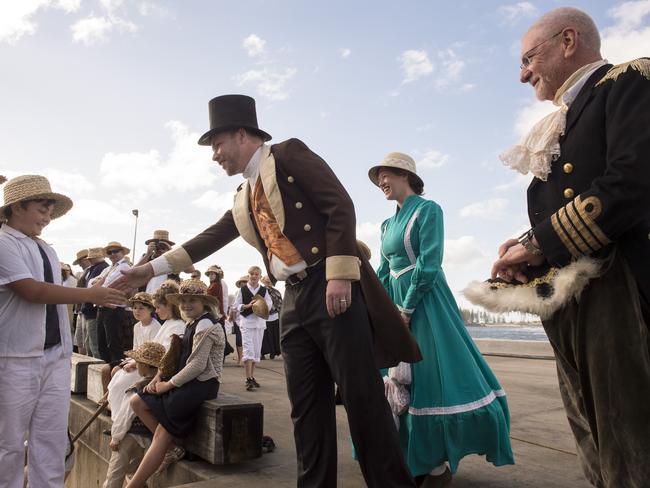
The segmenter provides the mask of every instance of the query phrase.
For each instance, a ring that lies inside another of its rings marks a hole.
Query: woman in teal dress
[[[370,180],[381,189],[388,200],[397,200],[396,214],[383,222],[381,229],[381,258],[378,275],[417,340],[425,359],[411,365],[410,405],[406,413],[399,417],[399,434],[405,458],[414,477],[426,487],[446,486],[457,469],[460,459],[469,454],[485,455],[487,460],[497,466],[514,464],[509,437],[509,411],[504,391],[467,332],[454,298],[448,286],[442,269],[444,234],[442,209],[435,202],[422,198],[423,182],[417,175],[413,158],[401,153],[389,153],[383,161],[369,171]]]

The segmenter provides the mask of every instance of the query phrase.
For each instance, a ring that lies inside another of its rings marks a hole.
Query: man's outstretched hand
[[[126,270],[121,270],[122,276],[110,284],[110,287],[120,290],[126,293],[128,293],[138,288],[147,284],[150,279],[154,277],[153,267],[148,263],[140,266],[136,266]]]

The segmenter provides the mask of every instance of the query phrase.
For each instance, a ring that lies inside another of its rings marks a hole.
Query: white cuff
[[[171,273],[172,270],[170,264],[167,260],[164,255],[163,255],[149,262],[153,269],[154,275],[157,276]]]

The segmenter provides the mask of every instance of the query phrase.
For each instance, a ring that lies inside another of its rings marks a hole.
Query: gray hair
[[[591,53],[600,55],[601,39],[595,23],[591,17],[581,10],[571,7],[562,7],[553,10],[545,14],[537,20],[529,30],[538,29],[550,36],[565,28],[572,27],[576,29],[580,37],[580,42],[585,50]]]

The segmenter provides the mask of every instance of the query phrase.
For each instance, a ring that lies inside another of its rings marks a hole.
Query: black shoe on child
[[[247,378],[246,383],[246,389],[247,391],[251,391],[255,388],[253,383],[252,382],[251,378]]]
[[[254,377],[252,377],[251,380],[252,383],[255,388],[260,388],[260,386],[258,382],[256,381]]]

